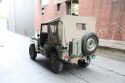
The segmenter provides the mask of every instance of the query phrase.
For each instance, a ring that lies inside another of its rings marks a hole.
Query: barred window
[[[86,24],[82,23],[77,23],[76,25],[76,29],[79,30],[86,30]]]

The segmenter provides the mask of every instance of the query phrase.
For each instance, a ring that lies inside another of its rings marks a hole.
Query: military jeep
[[[87,67],[90,63],[92,58],[96,57],[95,56],[94,54],[98,46],[99,40],[96,34],[95,33],[95,29],[96,19],[93,17],[87,17],[73,16],[65,15],[67,16],[63,16],[50,21],[46,23],[42,23],[41,26],[40,32],[36,37],[32,37],[31,39],[31,43],[29,49],[30,58],[33,60],[35,60],[37,55],[37,53],[41,53],[44,56],[48,58],[49,64],[52,71],[56,73],[60,72],[63,68],[63,64],[66,62],[67,63],[77,64],[81,67]]]

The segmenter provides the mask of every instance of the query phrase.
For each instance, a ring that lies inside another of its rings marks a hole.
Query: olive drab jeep
[[[96,34],[95,33],[95,27],[96,21],[95,17],[89,17],[73,16],[65,15],[67,16],[63,16],[50,21],[46,23],[42,23],[41,26],[40,32],[36,37],[32,37],[31,39],[31,43],[29,49],[30,58],[33,60],[35,60],[38,53],[40,53],[44,56],[48,58],[49,64],[52,71],[56,73],[60,72],[63,68],[63,63],[65,62],[74,64],[78,64],[81,67],[87,67],[90,63],[92,58],[96,57],[95,56],[94,54],[98,46],[99,42],[99,40]]]

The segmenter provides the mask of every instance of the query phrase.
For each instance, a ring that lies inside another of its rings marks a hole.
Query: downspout
[[[72,16],[72,0],[68,0],[70,5],[68,11],[70,16],[71,14]]]
[[[71,3],[70,10],[70,15],[72,15],[72,0],[69,2]]]

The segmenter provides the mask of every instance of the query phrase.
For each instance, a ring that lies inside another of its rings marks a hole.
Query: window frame
[[[84,23],[76,23],[76,30],[82,30],[80,31],[86,30],[86,24]],[[77,27],[80,26],[81,25],[81,27]]]

